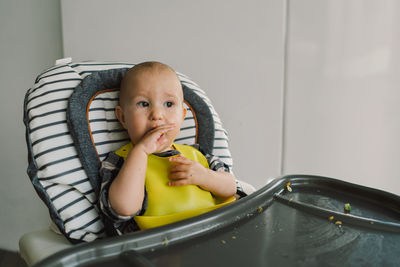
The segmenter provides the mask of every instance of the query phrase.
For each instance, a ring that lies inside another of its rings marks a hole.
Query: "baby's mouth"
[[[154,130],[164,125],[157,125],[155,126],[150,128],[149,131],[149,132]]]

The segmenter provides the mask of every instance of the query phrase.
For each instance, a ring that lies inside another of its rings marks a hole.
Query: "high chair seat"
[[[24,260],[28,266],[31,266],[45,258],[58,252],[65,249],[69,248],[73,246],[61,233],[57,233],[53,230],[49,228],[31,232],[25,234],[20,238],[19,245],[20,249],[19,250],[20,255]]]

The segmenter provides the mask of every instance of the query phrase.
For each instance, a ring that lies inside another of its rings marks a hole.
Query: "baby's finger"
[[[151,131],[148,131],[146,135],[149,136],[160,136],[168,132],[174,128],[174,124],[166,124],[168,125],[163,125],[150,130]]]
[[[167,124],[169,125],[164,125],[153,129],[147,133],[147,136],[153,136],[157,138],[159,138],[163,136],[174,128],[174,124]]]
[[[154,131],[147,133],[145,137],[144,138],[144,139],[151,140],[152,140],[152,142],[160,141],[161,139],[165,134],[165,132],[159,131],[155,131],[153,132]]]
[[[181,186],[189,184],[187,180],[185,179],[182,179],[178,180],[171,181],[167,184],[170,186]]]
[[[180,154],[179,155],[174,157],[170,157],[169,160],[171,162],[182,164],[191,164],[192,162],[191,160],[185,157]]]
[[[179,171],[175,171],[177,172],[170,172],[168,176],[169,179],[172,180],[177,180],[186,179],[188,176],[189,175],[185,172]]]
[[[170,124],[165,124],[160,126],[153,129],[152,128],[152,132],[167,131],[165,132],[172,130],[175,126],[176,125],[172,123]]]
[[[170,173],[179,172],[184,172],[188,170],[188,168],[189,170],[188,165],[184,164],[175,164],[177,165],[173,165],[169,170]]]

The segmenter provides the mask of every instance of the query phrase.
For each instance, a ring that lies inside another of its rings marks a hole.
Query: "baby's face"
[[[163,150],[168,150],[177,136],[180,130],[181,124],[185,117],[186,111],[183,105],[183,96],[181,84],[175,73],[167,69],[163,70],[150,70],[142,72],[128,86],[128,97],[121,108],[123,113],[124,119],[123,125],[127,130],[132,143],[136,144],[142,139],[145,134],[153,129],[166,124],[174,124],[173,129],[165,133],[168,141]]]

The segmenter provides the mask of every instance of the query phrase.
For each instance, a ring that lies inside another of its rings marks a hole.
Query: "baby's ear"
[[[183,105],[183,119],[181,120],[184,120],[186,116],[187,110]]]
[[[124,128],[126,129],[126,125],[124,113],[121,107],[122,106],[117,105],[115,108],[115,114],[117,118]]]

